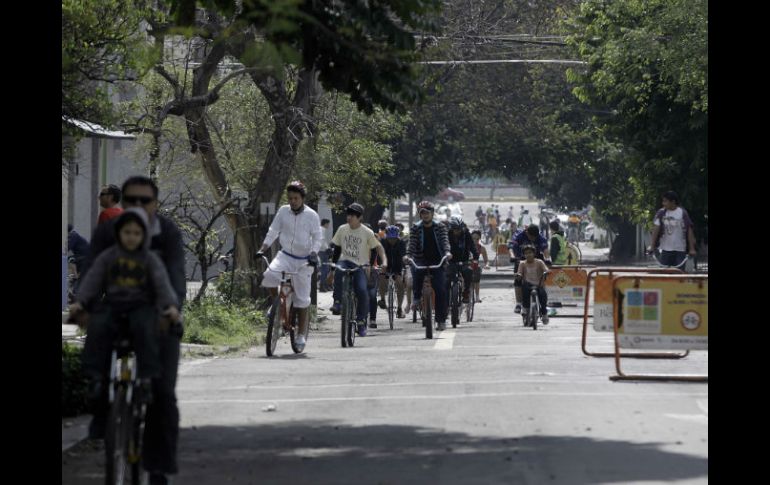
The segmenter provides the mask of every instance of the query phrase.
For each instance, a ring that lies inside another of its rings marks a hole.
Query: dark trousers
[[[445,323],[447,315],[446,275],[444,267],[430,270],[432,277],[431,284],[435,294],[435,322]],[[425,278],[426,270],[415,270],[412,266],[413,284],[413,292],[415,300],[422,297],[423,283]],[[419,265],[423,266],[426,264],[418,263]]]
[[[353,287],[357,300],[357,313],[356,317],[357,321],[365,321],[369,308],[369,292],[367,286],[367,279],[364,269],[359,270],[351,273]],[[339,271],[335,271],[334,281],[333,298],[335,302],[341,302],[342,296],[342,284],[343,274]],[[346,269],[356,267],[354,263],[344,260],[337,262],[338,266]]]
[[[660,262],[665,266],[671,267],[680,265],[684,260],[686,256],[686,252],[678,251],[665,251],[661,250],[661,258]]]
[[[180,350],[180,343],[183,332],[182,324],[176,324],[169,329],[168,334],[156,334],[155,338],[158,348],[160,375],[152,380],[153,402],[148,406],[145,421],[143,462],[146,470],[172,474],[177,473],[177,446],[179,431],[179,414],[175,392]],[[108,325],[94,326],[95,313],[89,325],[83,356],[84,369],[90,370],[106,380],[110,364],[113,336]],[[93,415],[106,420],[109,404],[106,392],[93,405]]]
[[[533,285],[526,281],[522,281],[522,306],[525,310],[529,310],[531,299],[530,295],[534,285]],[[538,295],[540,306],[540,314],[544,316],[547,312],[546,304],[547,306],[547,294],[545,288],[541,286],[537,287]]]
[[[322,251],[318,253],[320,263],[321,261],[319,279],[321,288],[326,288],[326,280],[328,276],[329,266],[325,265],[329,260],[329,256],[327,251]]]
[[[464,296],[470,289],[472,284],[473,276],[473,271],[468,265],[462,268],[461,272],[463,280]],[[451,264],[448,266],[447,287],[448,291],[448,285],[458,270],[459,266],[458,265]]]

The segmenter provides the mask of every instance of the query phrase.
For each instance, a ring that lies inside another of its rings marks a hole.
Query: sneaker
[[[357,324],[358,335],[361,337],[365,337],[367,332],[366,331],[367,326],[365,321],[359,321]]]
[[[378,306],[382,309],[387,309],[387,305],[384,299],[380,299],[378,302]]]
[[[421,299],[414,299],[412,305],[412,310],[415,311],[420,310],[421,304]]]
[[[372,319],[370,319],[368,327],[371,328],[376,329],[377,327],[376,320]]]
[[[549,321],[549,318],[547,314],[543,314],[544,315],[541,315],[542,324],[547,325]]]
[[[398,308],[397,311],[397,318],[400,319],[404,319],[405,317],[405,315],[401,308]]]
[[[518,314],[522,313],[522,308],[521,304],[516,304],[515,308],[514,313]]]
[[[333,315],[340,315],[341,311],[341,303],[337,301],[335,301],[330,309]]]
[[[295,347],[301,352],[305,349],[306,341],[304,335],[297,335],[294,342],[295,343]]]
[[[478,304],[482,302],[483,301],[479,298],[478,297],[475,301],[476,304]]]
[[[438,331],[442,331],[446,330],[446,327],[445,322],[438,322],[437,325],[437,329]]]
[[[157,472],[151,472],[149,475],[149,485],[169,485],[170,482],[166,474]]]

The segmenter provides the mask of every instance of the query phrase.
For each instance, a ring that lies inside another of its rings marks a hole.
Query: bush
[[[62,417],[76,416],[87,412],[88,408],[87,394],[88,390],[87,380],[84,375],[81,362],[82,348],[64,343],[62,345]]]
[[[266,330],[266,317],[264,312],[257,310],[254,304],[234,303],[228,303],[220,297],[206,296],[196,303],[186,301],[184,313],[185,330],[183,341],[188,343],[212,345],[224,345],[234,347],[246,347],[263,344]]]

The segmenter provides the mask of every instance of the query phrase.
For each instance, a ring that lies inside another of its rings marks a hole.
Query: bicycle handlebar
[[[407,257],[407,260],[413,265],[415,269],[421,270],[426,269],[437,269],[443,266],[448,257],[446,254],[440,261],[438,265],[430,266],[418,266],[414,260],[410,257]]]
[[[344,273],[351,273],[358,270],[364,268],[372,266],[369,264],[360,265],[356,265],[356,267],[352,268],[343,268],[339,266],[335,263],[324,263],[324,265],[326,265],[336,270],[338,270]]]
[[[651,255],[656,262],[660,265],[666,267],[670,267],[682,269],[690,258],[689,254],[685,253],[685,257],[680,264],[671,266],[664,265],[660,260],[658,256],[656,256],[656,252],[660,252],[659,247],[650,251],[645,251],[646,255]]]

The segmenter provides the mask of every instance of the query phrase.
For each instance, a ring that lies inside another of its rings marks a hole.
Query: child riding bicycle
[[[521,248],[525,259],[520,262],[516,276],[522,283],[522,288],[523,298],[521,303],[523,308],[522,313],[525,317],[529,313],[531,300],[529,297],[533,288],[537,288],[540,305],[540,314],[543,324],[548,324],[547,305],[547,293],[544,286],[539,285],[543,275],[548,269],[545,263],[541,260],[535,258],[537,252],[535,246],[531,245],[525,245]]]
[[[149,392],[150,379],[159,377],[161,370],[159,356],[158,333],[168,330],[168,325],[179,320],[178,302],[164,264],[157,255],[149,250],[148,217],[143,208],[132,207],[126,209],[118,218],[114,225],[117,243],[99,254],[81,284],[75,302],[69,307],[71,318],[80,318],[81,325],[89,327],[89,333],[114,335],[117,331],[117,319],[123,317],[128,318],[138,363],[138,375]],[[105,379],[103,363],[109,360],[110,348],[92,343],[84,349],[84,369],[90,381],[92,401],[101,397]],[[85,318],[85,312],[93,313],[89,323]],[[160,312],[165,318],[157,320]],[[100,341],[112,342],[111,338]]]

